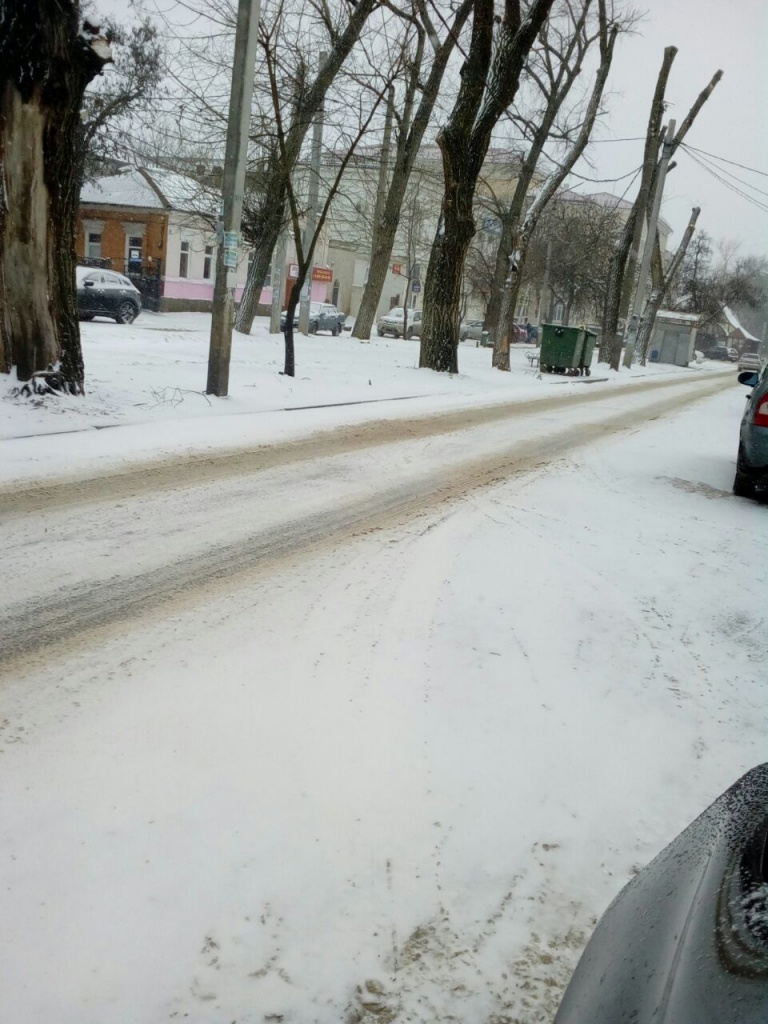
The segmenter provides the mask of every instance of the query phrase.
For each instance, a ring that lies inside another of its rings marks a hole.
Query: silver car
[[[406,310],[402,307],[395,307],[379,318],[377,324],[377,332],[380,337],[390,336],[412,338],[421,336],[423,310],[410,309]]]

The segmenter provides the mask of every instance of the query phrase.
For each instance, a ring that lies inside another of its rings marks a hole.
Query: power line
[[[714,169],[729,177],[731,180],[735,181],[759,194],[768,198],[768,192],[762,190],[755,186],[751,183],[726,170],[717,166]],[[701,158],[696,156],[694,153],[689,151],[689,155],[694,159],[702,163],[706,163]],[[683,144],[683,148],[687,150],[689,148]]]
[[[682,147],[690,152],[692,151],[738,167],[743,170],[763,176],[768,178],[768,172],[762,171],[758,169],[749,167],[740,163],[697,148],[684,143],[681,143]]]
[[[689,153],[692,159],[703,169],[727,188],[743,198],[762,211],[768,213],[768,206],[743,191],[723,177],[710,166],[699,158],[694,153]]]

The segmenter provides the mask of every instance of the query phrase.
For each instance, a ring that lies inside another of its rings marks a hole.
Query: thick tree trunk
[[[472,193],[463,188],[446,212],[444,222],[440,226],[430,254],[424,291],[424,313],[419,365],[441,372],[458,373],[457,353],[459,340],[462,273],[467,254],[475,229],[472,213]]]
[[[0,35],[0,371],[9,373],[14,366],[19,380],[27,381],[49,370],[54,371],[40,389],[50,386],[80,394],[83,389],[84,377],[76,299],[74,242],[83,156],[80,111],[86,85],[111,58],[107,41],[92,25],[80,34],[80,7],[76,0],[40,0],[20,6]]]
[[[513,250],[515,232],[519,221],[519,216],[522,210],[522,205],[517,210],[514,198],[510,208],[506,211],[501,219],[502,228],[496,255],[493,277],[483,327],[495,340],[499,326],[502,310],[505,284],[509,271],[510,264],[509,259]],[[526,192],[531,179],[529,178],[526,184]],[[494,350],[494,360],[496,355]]]

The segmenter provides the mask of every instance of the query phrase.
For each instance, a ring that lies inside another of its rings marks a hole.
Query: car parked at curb
[[[705,354],[708,359],[736,362],[739,358],[739,353],[735,348],[727,346],[723,344],[716,344],[707,350]]]
[[[469,339],[479,341],[482,335],[484,322],[482,319],[476,320],[463,321],[460,326],[460,340],[464,341]]]
[[[341,332],[347,316],[334,305],[326,303],[311,302],[309,313],[309,333],[314,334],[324,331],[329,331],[332,336],[338,336]],[[287,311],[283,311],[280,318],[280,331],[285,331],[287,320]],[[300,311],[298,305],[294,315],[293,327],[295,331],[299,326]]]
[[[743,352],[739,358],[737,367],[739,371],[755,371],[759,373],[763,365],[763,361],[760,355],[756,352]]]
[[[741,497],[768,496],[768,365],[760,375],[755,371],[744,371],[738,375],[739,383],[752,388],[741,423],[735,476],[733,486],[733,493]]]
[[[77,266],[76,271],[76,284],[79,320],[89,321],[98,316],[112,319],[121,324],[130,324],[136,319],[142,308],[140,292],[127,277],[112,271],[90,267]]]
[[[396,307],[379,317],[377,324],[377,332],[380,337],[390,336],[394,337],[417,338],[421,336],[423,311],[415,309],[406,310],[402,307]]]

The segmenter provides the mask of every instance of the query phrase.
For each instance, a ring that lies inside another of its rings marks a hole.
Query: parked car
[[[513,323],[509,339],[510,344],[528,343],[528,333],[524,326]],[[493,340],[490,334],[484,339],[482,337],[482,330],[479,336],[481,346],[486,347],[493,347]]]
[[[721,344],[717,344],[706,351],[706,357],[710,359],[736,362],[739,357],[738,351],[734,348]]]
[[[554,1024],[763,1024],[768,1018],[768,804],[768,764],[759,765],[743,776],[632,879],[607,909],[583,953],[555,1017]]]
[[[760,372],[763,364],[763,360],[757,352],[745,352],[740,355],[738,362],[738,371],[753,371]]]
[[[79,319],[89,321],[97,315],[113,319],[118,323],[131,324],[141,312],[141,294],[128,278],[115,272],[89,267],[77,266],[76,271],[76,282]]]
[[[737,376],[741,384],[752,388],[741,423],[735,476],[733,486],[733,493],[741,497],[753,497],[759,494],[768,494],[768,365],[760,375],[754,371],[744,371]]]
[[[339,311],[335,305],[326,303],[312,302],[310,306],[309,317],[309,332],[314,335],[320,331],[329,331],[334,336],[339,335],[346,319],[345,314]],[[288,315],[284,311],[280,318],[280,324],[281,332],[285,330]],[[298,329],[300,313],[298,305],[294,317],[294,330]]]
[[[479,341],[482,335],[484,320],[469,320],[461,323],[460,328],[460,340],[464,341],[468,339]]]
[[[410,309],[406,312],[403,307],[395,307],[379,318],[377,324],[377,333],[381,336],[403,337],[405,328],[405,338],[421,337],[423,310]]]

